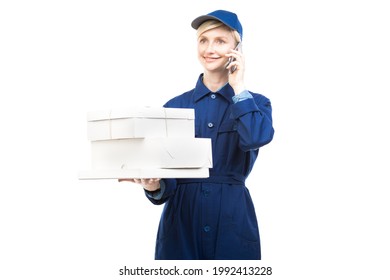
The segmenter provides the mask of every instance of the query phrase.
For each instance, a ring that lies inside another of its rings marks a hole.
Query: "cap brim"
[[[218,18],[213,16],[207,15],[202,15],[204,16],[200,16],[192,21],[191,25],[194,29],[198,29],[200,25],[204,22],[208,20],[216,20],[221,22],[225,24],[226,26],[226,23],[225,23]]]

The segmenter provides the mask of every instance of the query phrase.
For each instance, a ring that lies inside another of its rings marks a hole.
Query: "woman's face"
[[[227,71],[226,66],[229,59],[224,55],[231,52],[231,49],[235,49],[235,41],[232,31],[226,27],[222,26],[207,31],[201,34],[198,38],[198,58],[205,70],[212,72]]]

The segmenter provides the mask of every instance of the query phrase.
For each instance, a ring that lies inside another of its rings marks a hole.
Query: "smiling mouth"
[[[208,62],[213,62],[221,58],[219,57],[214,58],[212,57],[204,57],[205,61]]]

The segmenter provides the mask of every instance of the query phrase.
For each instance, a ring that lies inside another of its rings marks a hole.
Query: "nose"
[[[205,50],[206,50],[206,52],[210,53],[214,52],[215,48],[214,49],[214,45],[211,41],[210,43],[208,43]]]

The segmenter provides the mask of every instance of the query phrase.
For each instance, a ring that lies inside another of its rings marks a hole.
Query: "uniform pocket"
[[[221,164],[227,167],[223,167],[230,169],[229,165],[232,164],[236,156],[238,145],[239,139],[237,131],[237,123],[233,120],[227,120],[219,125],[218,131],[214,145],[215,153],[214,152],[215,157],[219,159]]]
[[[177,218],[175,214],[175,207],[173,206],[171,201],[169,201],[164,205],[164,209],[161,216],[159,226],[157,238],[157,240],[163,240],[167,238],[170,234],[175,227],[176,229],[177,222]]]
[[[228,121],[223,122],[220,126],[218,130],[218,133],[222,133],[233,132],[237,131],[237,126],[236,121],[232,120],[228,120]]]

